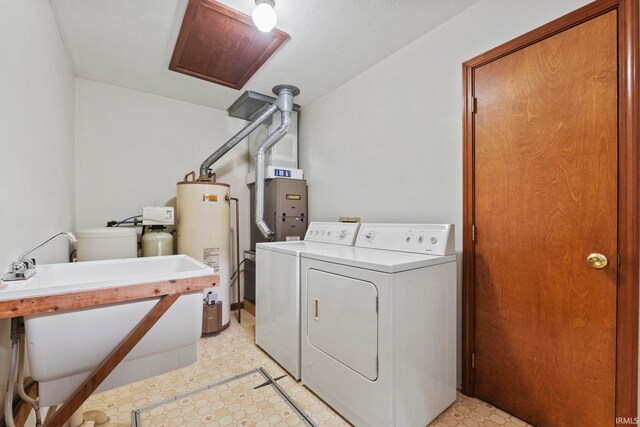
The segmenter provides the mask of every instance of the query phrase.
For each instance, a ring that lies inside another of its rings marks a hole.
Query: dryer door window
[[[311,345],[361,375],[371,380],[377,380],[378,338],[378,316],[377,309],[378,291],[373,283],[317,270],[309,270],[307,274],[307,339]]]

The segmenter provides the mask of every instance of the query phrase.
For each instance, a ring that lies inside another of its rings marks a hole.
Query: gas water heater
[[[230,206],[230,185],[216,182],[216,174],[211,171],[212,165],[262,124],[269,120],[274,113],[281,112],[280,125],[269,133],[266,139],[258,148],[256,157],[255,210],[254,220],[258,229],[266,239],[272,240],[275,234],[269,223],[265,220],[264,208],[265,172],[266,168],[265,159],[267,151],[285,136],[291,124],[291,116],[294,105],[292,100],[299,92],[298,88],[288,85],[279,85],[273,88],[276,99],[259,112],[247,125],[202,162],[197,180],[195,172],[188,173],[182,182],[177,183],[176,212],[177,240],[177,251],[202,261],[213,268],[220,278],[220,283],[210,290],[205,290],[207,306],[221,307],[222,322],[203,319],[203,333],[213,333],[225,329],[230,324],[230,226],[229,222]]]
[[[229,222],[230,208],[230,185],[216,182],[211,177],[208,181],[203,179],[195,180],[195,173],[189,173],[183,181],[177,183],[176,212],[177,238],[177,250],[179,254],[186,254],[214,268],[215,273],[220,276],[220,283],[214,288],[205,290],[205,293],[213,292],[215,301],[222,301],[222,325],[220,330],[225,328],[229,325],[230,319],[230,230]],[[219,330],[203,330],[203,333],[213,333]]]

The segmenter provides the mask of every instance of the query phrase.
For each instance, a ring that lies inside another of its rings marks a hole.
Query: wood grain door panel
[[[616,335],[618,159],[617,12],[612,11],[475,69],[473,77],[477,109],[474,119],[474,219],[477,231],[475,256],[475,395],[532,423],[543,426],[601,426],[614,424],[616,363]],[[591,269],[585,260],[592,251],[607,255],[610,264],[603,270]]]
[[[170,70],[240,90],[249,80],[289,37],[288,34],[275,28],[267,33],[260,32],[254,25],[251,18],[223,4],[213,0],[189,0],[169,67]]]

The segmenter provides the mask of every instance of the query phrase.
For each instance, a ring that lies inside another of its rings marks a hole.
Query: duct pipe
[[[278,98],[274,104],[269,105],[269,107],[223,145],[205,160],[200,167],[200,176],[197,180],[204,181],[209,181],[208,171],[212,164],[218,160],[265,121],[269,119],[270,116],[278,110]]]
[[[278,95],[275,104],[281,112],[281,123],[279,127],[269,135],[266,141],[258,148],[256,166],[256,207],[255,222],[258,228],[264,237],[271,240],[274,233],[266,222],[264,216],[264,197],[265,175],[265,166],[266,152],[280,140],[285,136],[290,126],[291,114],[293,106],[293,97],[299,94],[299,89],[293,86],[285,85],[280,85],[273,88],[274,93]]]

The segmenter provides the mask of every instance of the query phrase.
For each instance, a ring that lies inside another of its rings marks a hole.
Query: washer
[[[334,250],[353,245],[357,235],[359,223],[312,222],[308,227],[304,241],[261,243],[256,244],[256,343],[297,380],[301,377],[300,357],[301,353],[300,340],[301,311],[300,300],[300,254],[305,253]]]
[[[301,273],[302,295],[302,382],[349,421],[358,426],[425,426],[456,400],[456,263],[453,225],[362,224],[354,247],[347,247],[329,252],[302,253]]]

